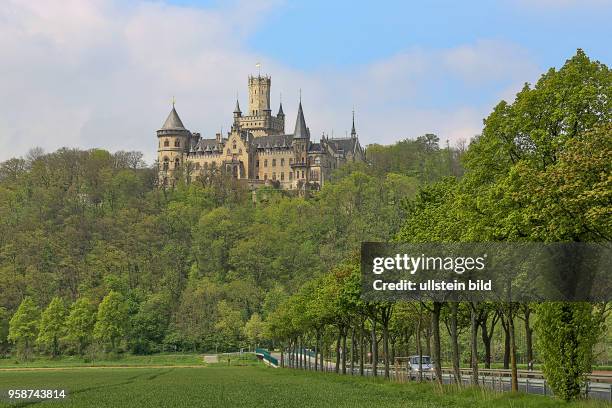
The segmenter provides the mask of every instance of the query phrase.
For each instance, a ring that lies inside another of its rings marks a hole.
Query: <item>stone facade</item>
[[[194,179],[200,175],[218,172],[225,172],[254,186],[273,184],[285,189],[318,189],[328,180],[332,171],[348,161],[364,161],[365,153],[359,142],[353,121],[350,137],[337,139],[324,136],[317,142],[313,142],[305,120],[302,105],[300,100],[294,131],[290,134],[285,133],[285,117],[281,102],[277,115],[273,117],[270,107],[271,78],[267,76],[252,76],[248,78],[249,96],[248,113],[244,117],[236,100],[231,129],[226,135],[216,134],[215,138],[204,138],[198,133],[192,132],[185,128],[174,106],[161,129],[157,131],[159,174],[160,184],[166,186],[172,183],[178,171]]]

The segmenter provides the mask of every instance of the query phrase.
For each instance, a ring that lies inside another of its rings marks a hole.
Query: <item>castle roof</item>
[[[309,131],[306,125],[303,112],[301,101],[300,100],[298,111],[295,128],[293,136],[295,138],[309,138]]]
[[[336,151],[342,150],[344,154],[349,153],[347,152],[352,152],[357,148],[358,144],[358,140],[355,138],[343,138],[341,139],[329,139],[328,142]]]
[[[173,107],[162,127],[161,130],[186,130],[178,114],[173,105]]]
[[[261,136],[254,138],[253,142],[257,149],[273,148],[287,148],[292,147],[293,135],[269,135],[265,136]]]
[[[322,147],[320,143],[311,143],[309,147],[309,152],[322,152]]]
[[[200,139],[196,145],[194,150],[197,152],[219,152],[223,150],[223,143],[227,140],[223,140],[220,144],[215,137],[215,139]]]

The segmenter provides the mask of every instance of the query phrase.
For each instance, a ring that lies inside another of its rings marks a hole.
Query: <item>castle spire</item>
[[[238,98],[237,97],[236,102],[235,108],[233,113],[241,114],[241,110],[240,110]]]
[[[295,128],[293,138],[309,138],[309,131],[306,125],[305,121],[301,101],[301,97],[300,99],[298,111]]]
[[[278,114],[277,112],[277,117],[283,117],[285,116],[283,110],[282,103],[282,99],[279,106]]]
[[[352,138],[356,138],[355,121],[355,112],[353,108],[352,115],[352,121],[351,136]]]
[[[173,99],[173,104],[172,109],[170,113],[162,126],[162,130],[186,130],[181,120],[176,111],[174,104],[175,104]]]

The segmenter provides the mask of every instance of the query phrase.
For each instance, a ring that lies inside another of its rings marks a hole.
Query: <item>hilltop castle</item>
[[[158,145],[159,180],[161,185],[169,185],[181,174],[189,178],[206,177],[221,171],[230,174],[235,178],[244,180],[254,187],[270,184],[286,189],[320,188],[329,178],[332,171],[348,161],[364,161],[365,153],[359,142],[355,129],[354,114],[350,137],[340,139],[323,136],[318,143],[311,140],[311,135],[306,123],[300,98],[297,116],[293,133],[285,133],[285,117],[281,101],[277,115],[273,116],[270,107],[271,77],[258,75],[248,77],[248,110],[244,116],[237,100],[233,114],[233,125],[225,137],[218,132],[215,138],[207,139],[185,128],[174,106],[161,129],[157,131]]]

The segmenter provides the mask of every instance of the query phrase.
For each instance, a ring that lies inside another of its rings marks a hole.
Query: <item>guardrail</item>
[[[279,365],[278,359],[274,357],[270,354],[268,350],[264,349],[257,348],[256,350],[255,348],[255,354],[262,357],[262,359],[266,361],[275,367],[278,367]]]
[[[517,370],[519,391],[534,394],[553,396],[552,391],[541,371]],[[587,381],[583,389],[583,394],[589,398],[603,400],[612,401],[612,373],[610,374],[592,374],[587,377]],[[511,370],[499,369],[479,369],[478,381],[480,385],[498,392],[511,391]],[[400,382],[418,381],[420,376],[418,372],[410,369],[404,364],[391,364],[389,368],[390,380]],[[442,382],[449,384],[456,383],[467,387],[472,384],[472,370],[468,368],[460,369],[461,381],[456,381],[453,368],[448,367],[442,367]],[[301,364],[291,359],[288,354],[285,354],[285,367],[297,369],[314,370],[314,355],[304,352],[304,356],[310,357],[303,360]],[[336,373],[335,361],[325,359],[322,366],[317,365],[317,371],[331,373]],[[355,362],[351,371],[351,363],[346,361],[346,375],[360,375],[359,363]],[[422,379],[428,381],[435,381],[435,374],[434,369],[422,372]],[[363,375],[370,377],[375,375],[371,364],[364,364]],[[384,377],[384,364],[380,361],[375,372],[378,377]]]

